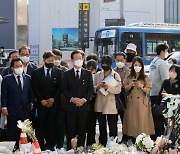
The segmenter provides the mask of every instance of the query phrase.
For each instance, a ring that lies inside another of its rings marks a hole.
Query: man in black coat
[[[66,124],[67,128],[66,132],[67,138],[67,149],[71,149],[71,139],[75,137],[77,134],[78,138],[78,142],[77,146],[81,146],[84,147],[85,140],[86,136],[86,128],[88,112],[90,111],[90,100],[94,90],[93,86],[93,82],[91,72],[82,68],[83,62],[82,54],[81,50],[76,50],[71,53],[71,58],[74,65],[74,68],[73,68],[69,70],[64,73],[64,78],[63,83],[64,87],[63,92],[67,100],[65,108],[66,114]]]
[[[17,121],[20,120],[24,120],[29,118],[29,112],[30,112],[32,108],[32,104],[34,103],[34,99],[31,84],[31,78],[29,75],[23,74],[23,66],[22,61],[18,58],[16,58],[11,61],[11,68],[13,72],[13,73],[8,75],[3,78],[2,83],[1,90],[2,88],[1,95],[1,96],[2,115],[7,117],[7,140],[10,141],[16,141],[16,146],[18,146],[14,149],[15,151],[17,147],[18,149],[19,142],[20,132],[18,128],[17,127]]]
[[[13,73],[13,71],[11,69],[10,64],[12,60],[12,59],[17,58],[19,57],[19,53],[18,50],[13,50],[9,53],[8,58],[8,63],[6,64],[8,64],[6,68],[3,69],[1,73],[2,77],[3,77],[9,74]]]
[[[23,62],[24,75],[25,74],[27,74],[31,76],[32,75],[34,70],[38,68],[36,64],[32,62],[30,62],[30,48],[27,46],[26,45],[22,46],[19,50],[19,54],[20,58]]]
[[[37,65],[34,64],[36,63],[30,62],[30,49],[29,47],[24,45],[25,46],[22,46],[19,50],[19,54],[17,50],[11,51],[8,57],[9,61],[10,61],[14,58],[20,57],[21,61],[22,59],[23,65],[23,71],[24,69],[23,73],[26,74],[30,75],[30,76],[32,75],[34,70],[38,68]],[[10,67],[5,68],[2,72],[2,77],[4,77],[4,76],[12,73],[12,71]]]
[[[35,96],[37,100],[38,121],[38,124],[37,137],[39,141],[41,149],[44,150],[45,148],[52,150],[53,150],[54,147],[56,142],[56,135],[57,129],[56,125],[57,123],[58,109],[58,105],[61,92],[62,80],[62,72],[61,70],[54,67],[53,66],[54,58],[54,54],[50,51],[48,51],[43,54],[44,66],[35,70],[32,76],[32,83]],[[46,148],[45,146],[44,140],[46,140]]]

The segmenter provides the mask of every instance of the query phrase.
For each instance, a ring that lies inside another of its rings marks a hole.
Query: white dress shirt
[[[17,83],[18,85],[18,76],[20,76],[21,85],[22,87],[21,88],[23,89],[23,76],[22,75],[18,75],[13,73]]]
[[[81,75],[81,68],[77,69],[75,67],[74,68],[75,77],[77,73],[76,71],[78,70],[79,71],[78,74],[80,79]]]
[[[27,72],[28,64],[24,67],[23,65],[24,74],[28,73]]]

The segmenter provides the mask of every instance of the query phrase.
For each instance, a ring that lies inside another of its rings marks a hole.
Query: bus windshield
[[[97,32],[97,36],[95,42],[95,47],[94,45],[95,49],[97,55],[98,55],[100,61],[102,57],[102,56],[107,55],[109,55],[114,59],[115,54],[118,47],[117,46],[117,41],[116,32],[115,30],[111,31],[106,30],[106,31]]]

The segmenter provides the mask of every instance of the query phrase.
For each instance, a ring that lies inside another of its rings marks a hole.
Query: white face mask
[[[170,77],[171,79],[175,79],[177,77],[177,73],[173,72],[170,72]]]
[[[169,54],[167,51],[165,54],[165,58],[167,58]]]
[[[54,65],[56,66],[60,66],[61,61],[59,60],[54,60]]]
[[[22,75],[23,71],[24,71],[23,68],[24,67],[21,67],[14,69],[15,70],[15,74],[20,75]]]
[[[83,63],[83,61],[81,60],[76,60],[75,62],[74,60],[74,65],[78,67],[82,67]]]
[[[30,57],[26,56],[21,56],[20,58],[23,62],[27,62],[26,63],[30,61]]]
[[[140,72],[142,68],[143,67],[138,66],[134,66],[134,69],[136,73]]]
[[[119,68],[123,68],[125,64],[122,62],[116,62],[116,66]]]

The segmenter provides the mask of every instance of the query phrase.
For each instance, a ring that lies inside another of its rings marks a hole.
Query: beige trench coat
[[[113,78],[115,73],[115,78],[117,82],[118,80],[118,85],[115,87],[113,87],[109,85],[107,91],[109,92],[108,95],[104,96],[100,91],[97,91],[97,94],[95,104],[95,112],[101,112],[103,114],[117,114],[118,112],[116,108],[115,95],[116,94],[120,93],[121,91],[121,79],[118,73],[113,70],[112,70],[111,74],[110,74]],[[103,81],[104,77],[104,72],[103,70],[98,72],[97,72],[94,77],[94,84],[95,90],[97,86]]]
[[[132,89],[130,93],[127,97],[127,107],[124,114],[123,133],[129,136],[136,137],[140,134],[143,133],[150,135],[155,134],[154,125],[152,114],[149,102],[148,96],[150,92],[151,86],[151,81],[148,75],[147,77],[146,75],[145,82],[141,80],[140,81],[144,86],[144,88],[143,89],[135,87]],[[131,83],[133,79],[131,78],[126,77],[124,80],[124,83],[125,87]]]

